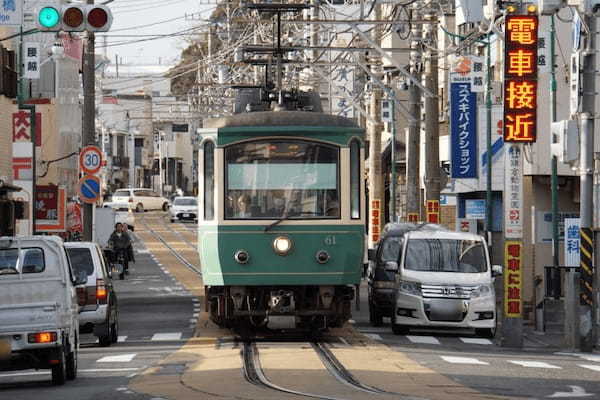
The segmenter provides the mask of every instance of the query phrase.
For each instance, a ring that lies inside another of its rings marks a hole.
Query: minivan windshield
[[[443,239],[408,239],[404,268],[408,270],[436,272],[477,273],[482,273],[487,271],[487,263],[484,245],[481,241],[469,240]]]
[[[173,202],[173,205],[178,206],[197,206],[197,200],[194,198],[175,198]]]

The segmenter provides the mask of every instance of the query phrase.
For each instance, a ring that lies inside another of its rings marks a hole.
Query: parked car
[[[198,206],[196,197],[186,197],[182,196],[180,197],[175,197],[169,210],[170,214],[170,221],[174,222],[177,220],[192,220],[197,222],[198,218]]]
[[[65,247],[73,268],[78,273],[84,273],[87,278],[83,295],[85,301],[80,303],[82,305],[79,316],[79,333],[92,333],[98,337],[100,346],[109,346],[118,340],[118,305],[117,298],[112,281],[108,262],[98,244],[90,242],[66,242]]]
[[[131,188],[129,189],[119,189],[114,192],[111,202],[108,202],[114,204],[127,203],[131,204],[131,208],[138,212],[142,212],[145,210],[160,210],[167,211],[169,207],[169,200],[154,192],[150,189],[140,188]]]
[[[32,236],[34,237],[0,237],[0,370],[51,369],[53,383],[59,385],[76,378],[77,372],[79,341],[79,308],[76,287],[86,282],[86,276],[76,275],[68,259],[62,240],[57,237]]]
[[[496,328],[496,302],[493,281],[495,277],[502,274],[502,267],[491,265],[486,243],[483,237],[469,233],[448,231],[444,229],[432,230],[422,230],[416,229],[405,234],[399,262],[388,261],[385,266],[386,270],[395,274],[396,285],[394,311],[392,315],[392,329],[395,334],[405,334],[413,327],[474,328],[477,335],[488,337],[494,337]]]
[[[380,239],[377,243],[375,249],[369,250],[369,265],[367,271],[368,295],[369,313],[370,323],[374,326],[378,326],[382,325],[384,317],[390,318],[393,314],[395,294],[395,273],[391,271],[387,271],[385,267],[386,263],[390,261],[398,262],[403,242],[403,237],[405,233],[416,228],[416,224],[406,223],[387,223],[383,230]]]

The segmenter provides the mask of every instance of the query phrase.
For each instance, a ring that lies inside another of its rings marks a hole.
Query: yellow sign
[[[509,318],[522,318],[522,241],[506,241],[505,243],[505,261],[504,284],[504,308],[505,316]]]

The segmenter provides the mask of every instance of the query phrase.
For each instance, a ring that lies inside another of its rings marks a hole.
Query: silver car
[[[170,221],[174,222],[177,220],[188,220],[192,221],[197,222],[198,218],[198,208],[197,199],[194,197],[183,197],[175,197],[169,211],[170,215]]]

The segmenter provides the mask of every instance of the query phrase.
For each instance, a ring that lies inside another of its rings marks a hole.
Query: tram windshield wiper
[[[289,219],[293,215],[284,215],[284,216],[278,219],[272,223],[266,226],[265,225],[264,232],[266,232],[270,230],[274,227],[279,224],[283,221]]]

